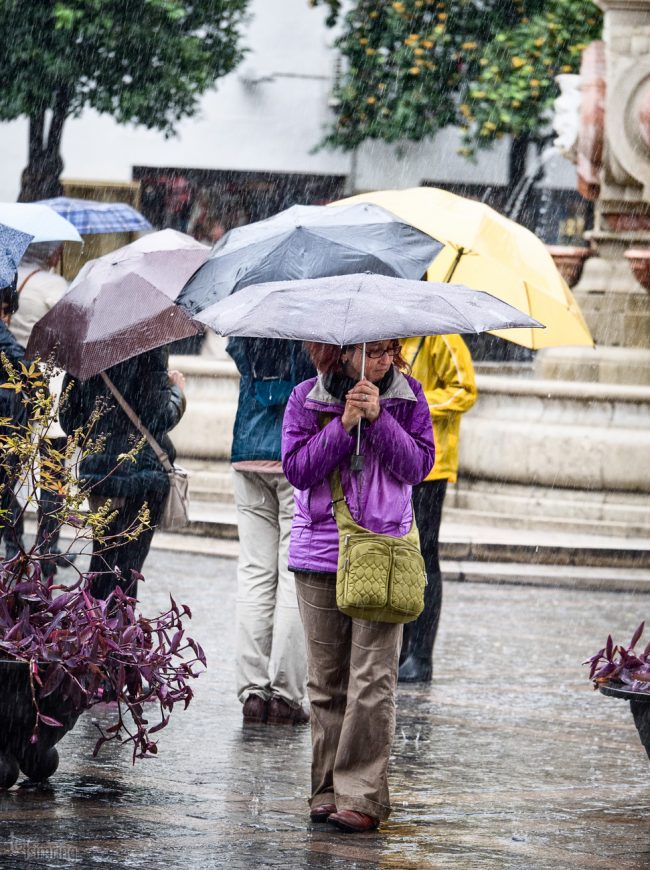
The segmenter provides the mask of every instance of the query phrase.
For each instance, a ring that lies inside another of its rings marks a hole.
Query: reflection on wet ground
[[[0,796],[0,867],[15,870],[34,868],[253,868],[273,867],[310,868],[491,868],[593,868],[635,870],[650,866],[650,770],[626,704],[592,692],[580,663],[601,645],[609,631],[626,640],[647,612],[648,596],[448,583],[432,687],[400,688],[391,783],[395,813],[380,832],[354,837],[308,823],[306,799],[309,768],[309,737],[306,729],[258,726],[242,729],[240,706],[233,694],[233,630],[235,602],[235,565],[233,561],[156,551],[149,558],[141,597],[144,612],[163,609],[168,592],[194,608],[193,634],[207,650],[210,668],[196,685],[196,699],[187,712],[175,712],[169,728],[160,735],[160,757],[131,766],[129,750],[107,745],[97,760],[91,757],[96,737],[91,715],[86,715],[59,745],[62,764],[47,786],[15,788]]]

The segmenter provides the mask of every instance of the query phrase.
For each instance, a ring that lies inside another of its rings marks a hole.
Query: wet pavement
[[[464,868],[537,868],[594,868],[632,870],[650,867],[650,766],[635,730],[627,703],[593,693],[580,663],[601,646],[609,630],[625,641],[648,611],[649,595],[474,584],[447,584],[432,686],[400,689],[391,781],[394,814],[379,832],[354,837],[308,822],[306,803],[310,758],[308,729],[241,725],[241,708],[234,695],[233,640],[236,563],[227,559],[154,550],[147,562],[141,596],[145,614],[164,608],[168,592],[193,607],[192,633],[206,649],[210,669],[196,684],[196,699],[187,711],[175,710],[170,725],[160,736],[160,757],[131,766],[129,749],[106,745],[97,760],[91,757],[96,735],[89,713],[59,745],[61,767],[46,787],[16,787],[0,796],[0,867],[15,870],[31,868],[234,868]]]

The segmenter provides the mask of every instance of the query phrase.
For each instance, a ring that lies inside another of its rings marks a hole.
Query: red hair
[[[304,345],[318,371],[323,374],[328,374],[332,372],[343,372],[343,367],[341,361],[342,354],[349,348],[336,345],[327,344],[316,342],[304,342]],[[408,371],[409,365],[400,353],[393,358],[394,365],[399,369]]]

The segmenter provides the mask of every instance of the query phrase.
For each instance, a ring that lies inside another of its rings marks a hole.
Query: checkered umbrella
[[[85,235],[120,232],[147,232],[153,229],[152,225],[135,209],[126,203],[120,202],[104,202],[64,197],[58,197],[40,201],[40,203],[48,206],[75,226],[80,234]]]

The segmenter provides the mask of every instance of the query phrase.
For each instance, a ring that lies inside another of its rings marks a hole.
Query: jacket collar
[[[418,401],[405,376],[398,369],[394,369],[394,374],[393,381],[389,388],[380,397],[380,402],[392,399],[411,401]],[[305,401],[314,402],[321,404],[343,406],[343,402],[331,394],[325,387],[323,381],[323,377],[319,372],[316,382],[311,390],[307,395]]]

